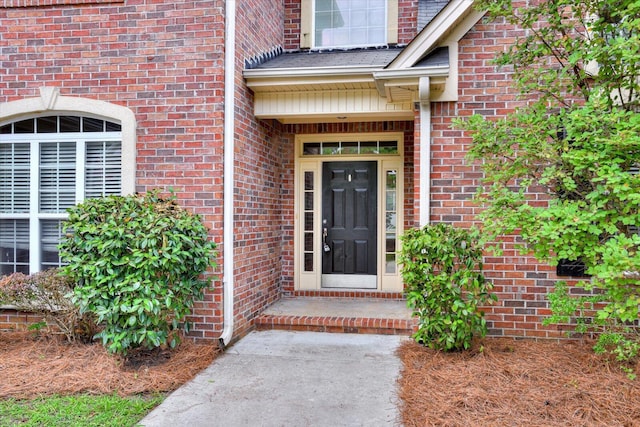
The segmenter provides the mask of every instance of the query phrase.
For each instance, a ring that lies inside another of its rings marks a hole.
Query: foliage
[[[74,396],[55,396],[41,397],[31,400],[20,400],[12,399],[0,400],[0,425],[7,426],[17,425],[24,426],[80,426],[85,427],[92,426],[101,427],[112,426],[116,427],[136,425],[149,411],[162,402],[163,396],[143,397],[121,397],[114,394],[99,396],[80,395]]]
[[[478,199],[487,207],[480,217],[490,238],[519,231],[523,241],[523,249],[554,265],[561,259],[583,262],[592,278],[580,285],[594,293],[594,300],[575,300],[561,285],[556,295],[559,299],[551,307],[584,309],[583,303],[604,302],[598,306],[594,326],[606,326],[605,331],[633,338],[628,326],[637,320],[640,301],[640,237],[634,227],[640,225],[640,174],[629,172],[640,166],[640,2],[636,0],[589,0],[582,2],[563,0],[543,0],[519,9],[509,0],[478,0],[478,7],[487,9],[491,18],[504,20],[526,30],[509,49],[495,61],[507,71],[512,67],[515,86],[528,101],[526,105],[505,118],[489,119],[477,115],[456,124],[472,132],[473,142],[468,158],[482,162],[485,178]]]
[[[97,336],[111,353],[126,354],[129,349],[142,346],[149,348],[158,347],[167,343],[174,347],[179,341],[178,331],[179,325],[191,311],[194,301],[203,297],[203,292],[210,282],[199,277],[210,267],[215,266],[215,243],[208,241],[208,231],[198,216],[180,208],[174,198],[162,199],[155,191],[142,196],[113,196],[88,200],[69,210],[69,218],[66,224],[67,233],[60,245],[61,256],[68,264],[64,269],[67,274],[79,283],[74,290],[73,300],[83,312],[93,313],[105,327]]]
[[[494,295],[488,293],[492,286],[482,275],[482,248],[478,241],[478,230],[457,229],[447,224],[426,225],[421,229],[408,229],[401,238],[402,242],[399,260],[402,265],[402,275],[406,288],[408,305],[413,308],[413,315],[419,317],[419,326],[414,338],[419,342],[431,348],[446,350],[469,349],[474,334],[486,335],[486,321],[478,307],[496,299]]]
[[[95,324],[90,315],[83,315],[73,303],[69,297],[74,287],[74,282],[61,274],[58,269],[49,269],[32,275],[25,275],[21,273],[15,273],[0,278],[0,305],[9,305],[14,307],[18,310],[34,313],[40,315],[45,319],[45,323],[39,322],[31,326],[31,330],[39,330],[46,326],[53,325],[52,333],[63,333],[69,342],[77,339],[88,340],[95,332]]]

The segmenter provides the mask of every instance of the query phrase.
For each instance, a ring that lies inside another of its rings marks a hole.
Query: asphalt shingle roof
[[[362,66],[383,67],[390,63],[402,50],[402,48],[380,48],[378,49],[338,50],[293,52],[291,53],[284,53],[256,66],[252,67],[254,69],[272,69],[338,67]]]
[[[449,2],[449,0],[419,0],[418,9],[418,31],[422,30]]]
[[[359,66],[383,68],[393,61],[403,49],[403,47],[383,47],[379,48],[352,49],[348,50],[331,50],[288,52],[284,52],[280,49],[249,61],[245,61],[245,69],[291,69],[343,67],[355,67]],[[447,4],[450,0],[419,0],[418,17],[418,31],[427,25]],[[440,48],[432,52],[417,63],[414,67],[448,65],[448,49]]]

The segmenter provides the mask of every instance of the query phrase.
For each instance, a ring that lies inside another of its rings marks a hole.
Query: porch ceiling
[[[414,102],[418,101],[418,83],[421,76],[431,76],[431,93],[443,93],[449,70],[448,59],[443,63],[441,54],[438,63],[432,64],[428,62],[410,70],[383,72],[386,64],[373,66],[330,66],[325,63],[323,67],[309,66],[298,68],[283,68],[267,67],[243,70],[247,85],[255,93],[255,116],[262,119],[276,119],[283,123],[301,123],[355,121],[414,120]],[[305,54],[308,62],[314,65],[314,55]],[[288,65],[299,62],[298,58],[280,63]],[[321,54],[324,60],[325,54]]]

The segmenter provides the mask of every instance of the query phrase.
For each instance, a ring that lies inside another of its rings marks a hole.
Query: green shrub
[[[44,318],[46,326],[55,326],[49,329],[49,333],[61,333],[70,341],[75,341],[76,339],[87,340],[95,333],[95,324],[90,315],[83,315],[70,299],[74,284],[72,280],[62,275],[58,269],[50,269],[31,275],[25,275],[21,273],[16,273],[0,278],[0,305],[10,305],[19,310],[37,314]],[[43,326],[42,323],[35,326]]]
[[[492,287],[482,274],[482,249],[478,241],[478,232],[474,230],[458,229],[446,224],[435,224],[419,229],[408,229],[401,238],[402,246],[399,259],[402,266],[402,276],[405,283],[408,303],[419,320],[418,330],[414,336],[417,342],[432,348],[448,351],[452,350],[469,349],[474,334],[486,335],[486,321],[477,307],[496,299],[495,295],[488,293]]]
[[[210,267],[215,267],[215,243],[208,240],[208,231],[198,216],[180,208],[174,198],[162,199],[155,191],[142,196],[113,196],[88,200],[69,210],[69,218],[66,224],[66,234],[60,245],[61,256],[68,264],[63,270],[78,283],[74,290],[73,301],[79,306],[82,313],[93,313],[103,328],[96,338],[101,338],[104,346],[112,353],[126,354],[129,349],[140,347],[154,348],[168,343],[173,348],[179,341],[179,326],[181,322],[188,331],[189,324],[183,321],[191,311],[194,301],[203,297],[203,292],[210,280],[202,280],[201,275]]]

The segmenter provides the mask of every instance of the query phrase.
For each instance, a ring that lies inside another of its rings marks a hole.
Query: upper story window
[[[300,48],[354,48],[380,46],[398,43],[398,0],[301,0],[301,27]]]
[[[48,268],[61,265],[57,247],[62,233],[62,222],[67,218],[66,209],[87,198],[122,193],[122,133],[120,124],[90,117],[68,116],[46,116],[16,121],[0,127],[0,275],[21,272],[27,274]]]
[[[314,47],[322,48],[339,47],[360,47],[382,45],[387,44],[387,0],[314,0]]]

